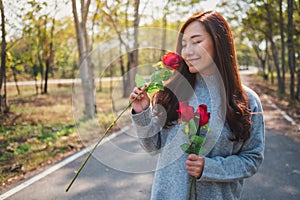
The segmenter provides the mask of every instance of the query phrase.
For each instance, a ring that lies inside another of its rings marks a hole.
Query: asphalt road
[[[73,185],[68,193],[65,192],[66,187],[74,174],[74,170],[78,169],[83,160],[85,155],[20,191],[7,199],[16,200],[93,200],[108,200],[125,199],[146,200],[150,198],[151,185],[153,178],[153,172],[133,174],[116,170],[103,164],[95,157],[91,158],[80,175]],[[266,145],[265,160],[258,173],[252,177],[246,180],[243,197],[244,200],[271,200],[283,200],[287,199],[292,200],[300,199],[300,161],[299,157],[300,153],[299,141],[295,141],[293,138],[284,135],[279,131],[266,129]],[[113,139],[115,144],[128,144],[127,149],[134,151],[140,148],[135,139],[125,134],[123,134]],[[120,157],[113,152],[101,154],[111,159],[115,159],[126,162],[126,157]],[[142,168],[148,168],[151,163],[143,162],[137,164]]]
[[[106,143],[100,146],[99,151],[95,152],[95,157],[91,158],[68,193],[65,192],[67,185],[82,162],[86,155],[82,156],[78,159],[68,164],[44,178],[30,185],[24,189],[7,198],[13,200],[21,200],[25,199],[30,200],[78,200],[83,199],[94,200],[109,200],[126,199],[143,200],[149,199],[153,177],[152,169],[154,169],[155,163],[155,157],[146,156],[135,138],[130,132],[118,136]],[[273,108],[268,102],[266,96],[260,95],[263,104],[266,124],[266,136],[265,159],[257,174],[246,180],[242,200],[300,200],[300,133],[295,126],[283,119],[281,112]]]

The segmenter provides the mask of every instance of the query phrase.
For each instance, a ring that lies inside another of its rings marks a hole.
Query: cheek
[[[209,46],[209,51],[208,52],[211,58],[213,59],[214,57],[214,49],[212,45]]]
[[[205,57],[207,59],[212,59],[213,61],[214,56],[214,52],[212,48],[210,47],[212,46],[202,46],[201,51],[201,55]]]
[[[214,43],[210,42],[206,45],[206,48],[207,52],[212,59],[214,58],[214,49],[213,44]]]
[[[181,55],[184,59],[186,56],[186,49],[184,48],[182,49],[181,50]]]
[[[187,63],[186,58],[187,60],[187,56],[184,51],[181,51],[181,55],[184,61]]]

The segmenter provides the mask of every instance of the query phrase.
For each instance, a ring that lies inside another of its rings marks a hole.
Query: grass
[[[72,107],[72,85],[49,85],[49,94],[43,95],[35,95],[35,91],[34,86],[20,86],[21,93],[18,97],[15,87],[8,87],[8,100],[10,107],[10,112],[5,115],[0,115],[0,168],[1,172],[0,177],[1,191],[13,183],[18,181],[37,169],[49,164],[56,162],[88,145],[93,144],[111,123],[119,111],[127,105],[129,99],[124,99],[118,94],[122,94],[117,87],[119,83],[115,83],[114,96],[113,101],[111,100],[109,86],[107,83],[103,85],[103,90],[96,93],[97,115],[95,119],[84,121],[79,119],[74,116],[74,104]],[[128,123],[129,117],[125,116],[112,131],[116,131],[122,126]]]

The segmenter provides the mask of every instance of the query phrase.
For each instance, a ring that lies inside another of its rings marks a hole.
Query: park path
[[[243,83],[256,91],[260,97],[263,106],[266,131],[265,158],[261,167],[255,175],[247,180],[245,185],[243,199],[248,200],[256,199],[267,200],[271,199],[274,200],[300,200],[300,137],[299,122],[293,125],[291,122],[285,119],[290,119],[283,110],[279,110],[272,101],[272,97],[262,93],[259,88],[256,87],[255,82],[251,77],[251,75],[244,75],[242,78]]]
[[[78,169],[86,154],[56,171],[21,190],[5,199],[18,200],[24,199],[33,200],[66,200],[70,199],[75,200],[87,199],[92,200],[102,200],[131,199],[144,200],[149,199],[153,177],[153,173],[151,170],[155,164],[155,158],[146,160],[139,157],[128,157],[120,154],[119,150],[125,150],[121,152],[133,152],[143,155],[143,151],[129,129],[125,134],[121,134],[101,146],[101,158],[96,156],[91,158],[78,178],[68,193],[65,192],[66,187],[74,174],[74,170]],[[259,92],[259,88],[255,88],[254,83],[249,75],[243,75],[242,77],[245,84],[257,91],[262,101],[266,125],[266,136],[265,159],[257,174],[246,180],[243,196],[242,200],[263,199],[281,200],[286,199],[293,200],[300,199],[300,133],[297,128],[284,119],[281,112],[277,110],[270,104],[271,98]],[[131,173],[136,169],[142,173]],[[107,160],[115,161],[110,164]],[[117,168],[125,170],[115,170]],[[146,169],[143,173],[141,169]]]

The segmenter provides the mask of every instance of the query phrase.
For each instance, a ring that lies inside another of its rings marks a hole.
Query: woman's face
[[[185,28],[182,41],[182,49],[181,53],[183,58],[188,66],[191,73],[197,73],[199,72],[203,74],[208,74],[206,75],[212,74],[215,68],[214,61],[213,62],[214,55],[214,51],[212,38],[209,34],[205,29],[204,25],[198,21],[194,21]]]

